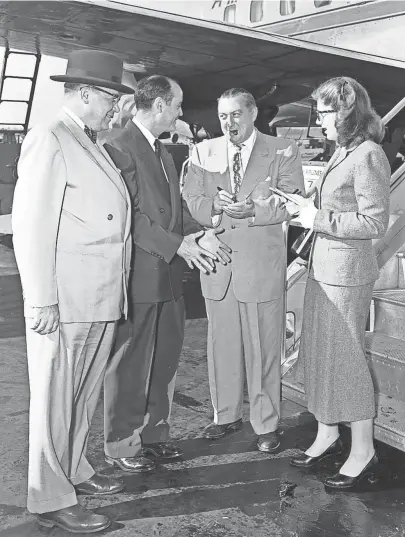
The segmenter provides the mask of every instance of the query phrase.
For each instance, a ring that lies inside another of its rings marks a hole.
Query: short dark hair
[[[312,97],[317,100],[322,100],[326,106],[336,111],[336,128],[338,135],[337,141],[339,145],[347,147],[360,144],[366,140],[372,140],[377,143],[381,142],[384,136],[384,126],[380,117],[372,107],[369,96],[365,88],[358,82],[354,79],[349,77],[337,77],[328,80],[322,84],[312,93]]]
[[[255,100],[252,94],[246,90],[242,88],[231,88],[222,93],[222,95],[218,98],[218,102],[224,98],[229,98],[242,97],[246,106],[251,109],[257,108]]]
[[[172,101],[174,96],[173,89],[173,85],[177,85],[177,82],[163,75],[153,75],[148,77],[141,79],[137,85],[134,95],[134,98],[137,110],[150,110],[155,99],[159,97],[163,99],[166,104],[170,104]]]

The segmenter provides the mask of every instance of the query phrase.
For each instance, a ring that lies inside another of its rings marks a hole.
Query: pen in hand
[[[217,186],[218,193],[219,192],[220,192],[224,190],[222,187]],[[236,200],[236,196],[232,196],[232,200],[234,203],[238,200]]]

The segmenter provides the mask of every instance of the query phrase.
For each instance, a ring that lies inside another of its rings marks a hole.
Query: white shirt
[[[85,127],[85,123],[71,110],[68,107],[64,106],[62,108],[65,113],[84,131]],[[98,147],[100,150],[100,146],[98,141],[98,139],[94,145]]]
[[[241,155],[242,172],[241,177],[243,182],[243,176],[246,170],[253,148],[257,136],[257,132],[255,128],[252,133],[248,139],[242,144]],[[235,185],[233,167],[233,162],[234,156],[238,149],[236,145],[229,141],[228,142],[228,162],[231,184],[231,188],[233,193],[235,190]]]
[[[155,152],[155,142],[156,138],[151,132],[151,131],[133,117],[132,120],[134,124],[138,127],[141,132],[145,137],[151,146],[154,152]],[[161,158],[160,158],[163,170],[165,174],[166,179],[169,183],[167,174],[163,163]]]

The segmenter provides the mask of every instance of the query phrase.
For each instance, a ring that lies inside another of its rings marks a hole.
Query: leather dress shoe
[[[308,468],[312,467],[322,460],[328,457],[334,456],[338,456],[342,453],[343,445],[339,436],[321,455],[313,457],[305,454],[295,457],[290,460],[290,465],[301,468]]]
[[[203,437],[207,439],[217,439],[241,429],[242,427],[242,419],[237,420],[237,421],[225,424],[218,424],[212,423],[205,427],[203,433]]]
[[[134,473],[147,472],[153,470],[155,466],[154,462],[147,458],[142,456],[129,457],[113,458],[105,455],[105,460],[109,465],[117,467],[123,471],[129,473]]]
[[[51,512],[41,514],[37,515],[37,522],[42,526],[50,528],[57,526],[68,532],[84,534],[89,533],[93,533],[104,530],[110,526],[111,522],[106,516],[97,514],[90,511],[77,504],[70,507]]]
[[[267,433],[263,435],[260,435],[257,441],[257,447],[259,451],[270,453],[274,453],[278,449],[280,445],[280,438],[278,432],[274,430],[274,432]]]
[[[159,443],[143,444],[142,452],[146,455],[153,457],[157,459],[175,459],[180,457],[183,455],[183,451],[179,448],[170,443],[166,442],[157,442]]]
[[[96,474],[94,474],[90,479],[75,486],[76,493],[98,496],[104,496],[114,494],[121,492],[124,488],[124,483],[121,479],[111,476],[107,476]]]
[[[358,476],[353,477],[342,474],[339,472],[332,476],[325,479],[324,484],[329,487],[337,489],[347,489],[353,487],[363,479],[367,477],[370,484],[377,481],[376,471],[379,464],[379,461],[375,453],[372,458],[360,473]]]

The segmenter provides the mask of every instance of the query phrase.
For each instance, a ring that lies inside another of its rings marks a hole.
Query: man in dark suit
[[[183,342],[185,313],[182,285],[184,261],[206,273],[213,271],[215,259],[225,263],[230,260],[225,250],[229,250],[211,230],[204,233],[181,200],[178,177],[172,158],[157,138],[161,133],[174,130],[177,120],[182,114],[182,90],[176,82],[163,76],[155,75],[140,81],[135,91],[136,115],[105,147],[124,176],[133,201],[133,238],[135,245],[134,259],[130,279],[130,299],[133,305],[130,319],[119,326],[115,345],[105,377],[105,450],[107,462],[127,472],[147,471],[154,467],[154,463],[144,455],[160,459],[171,459],[181,456],[181,450],[169,442],[169,420],[177,368]]]

